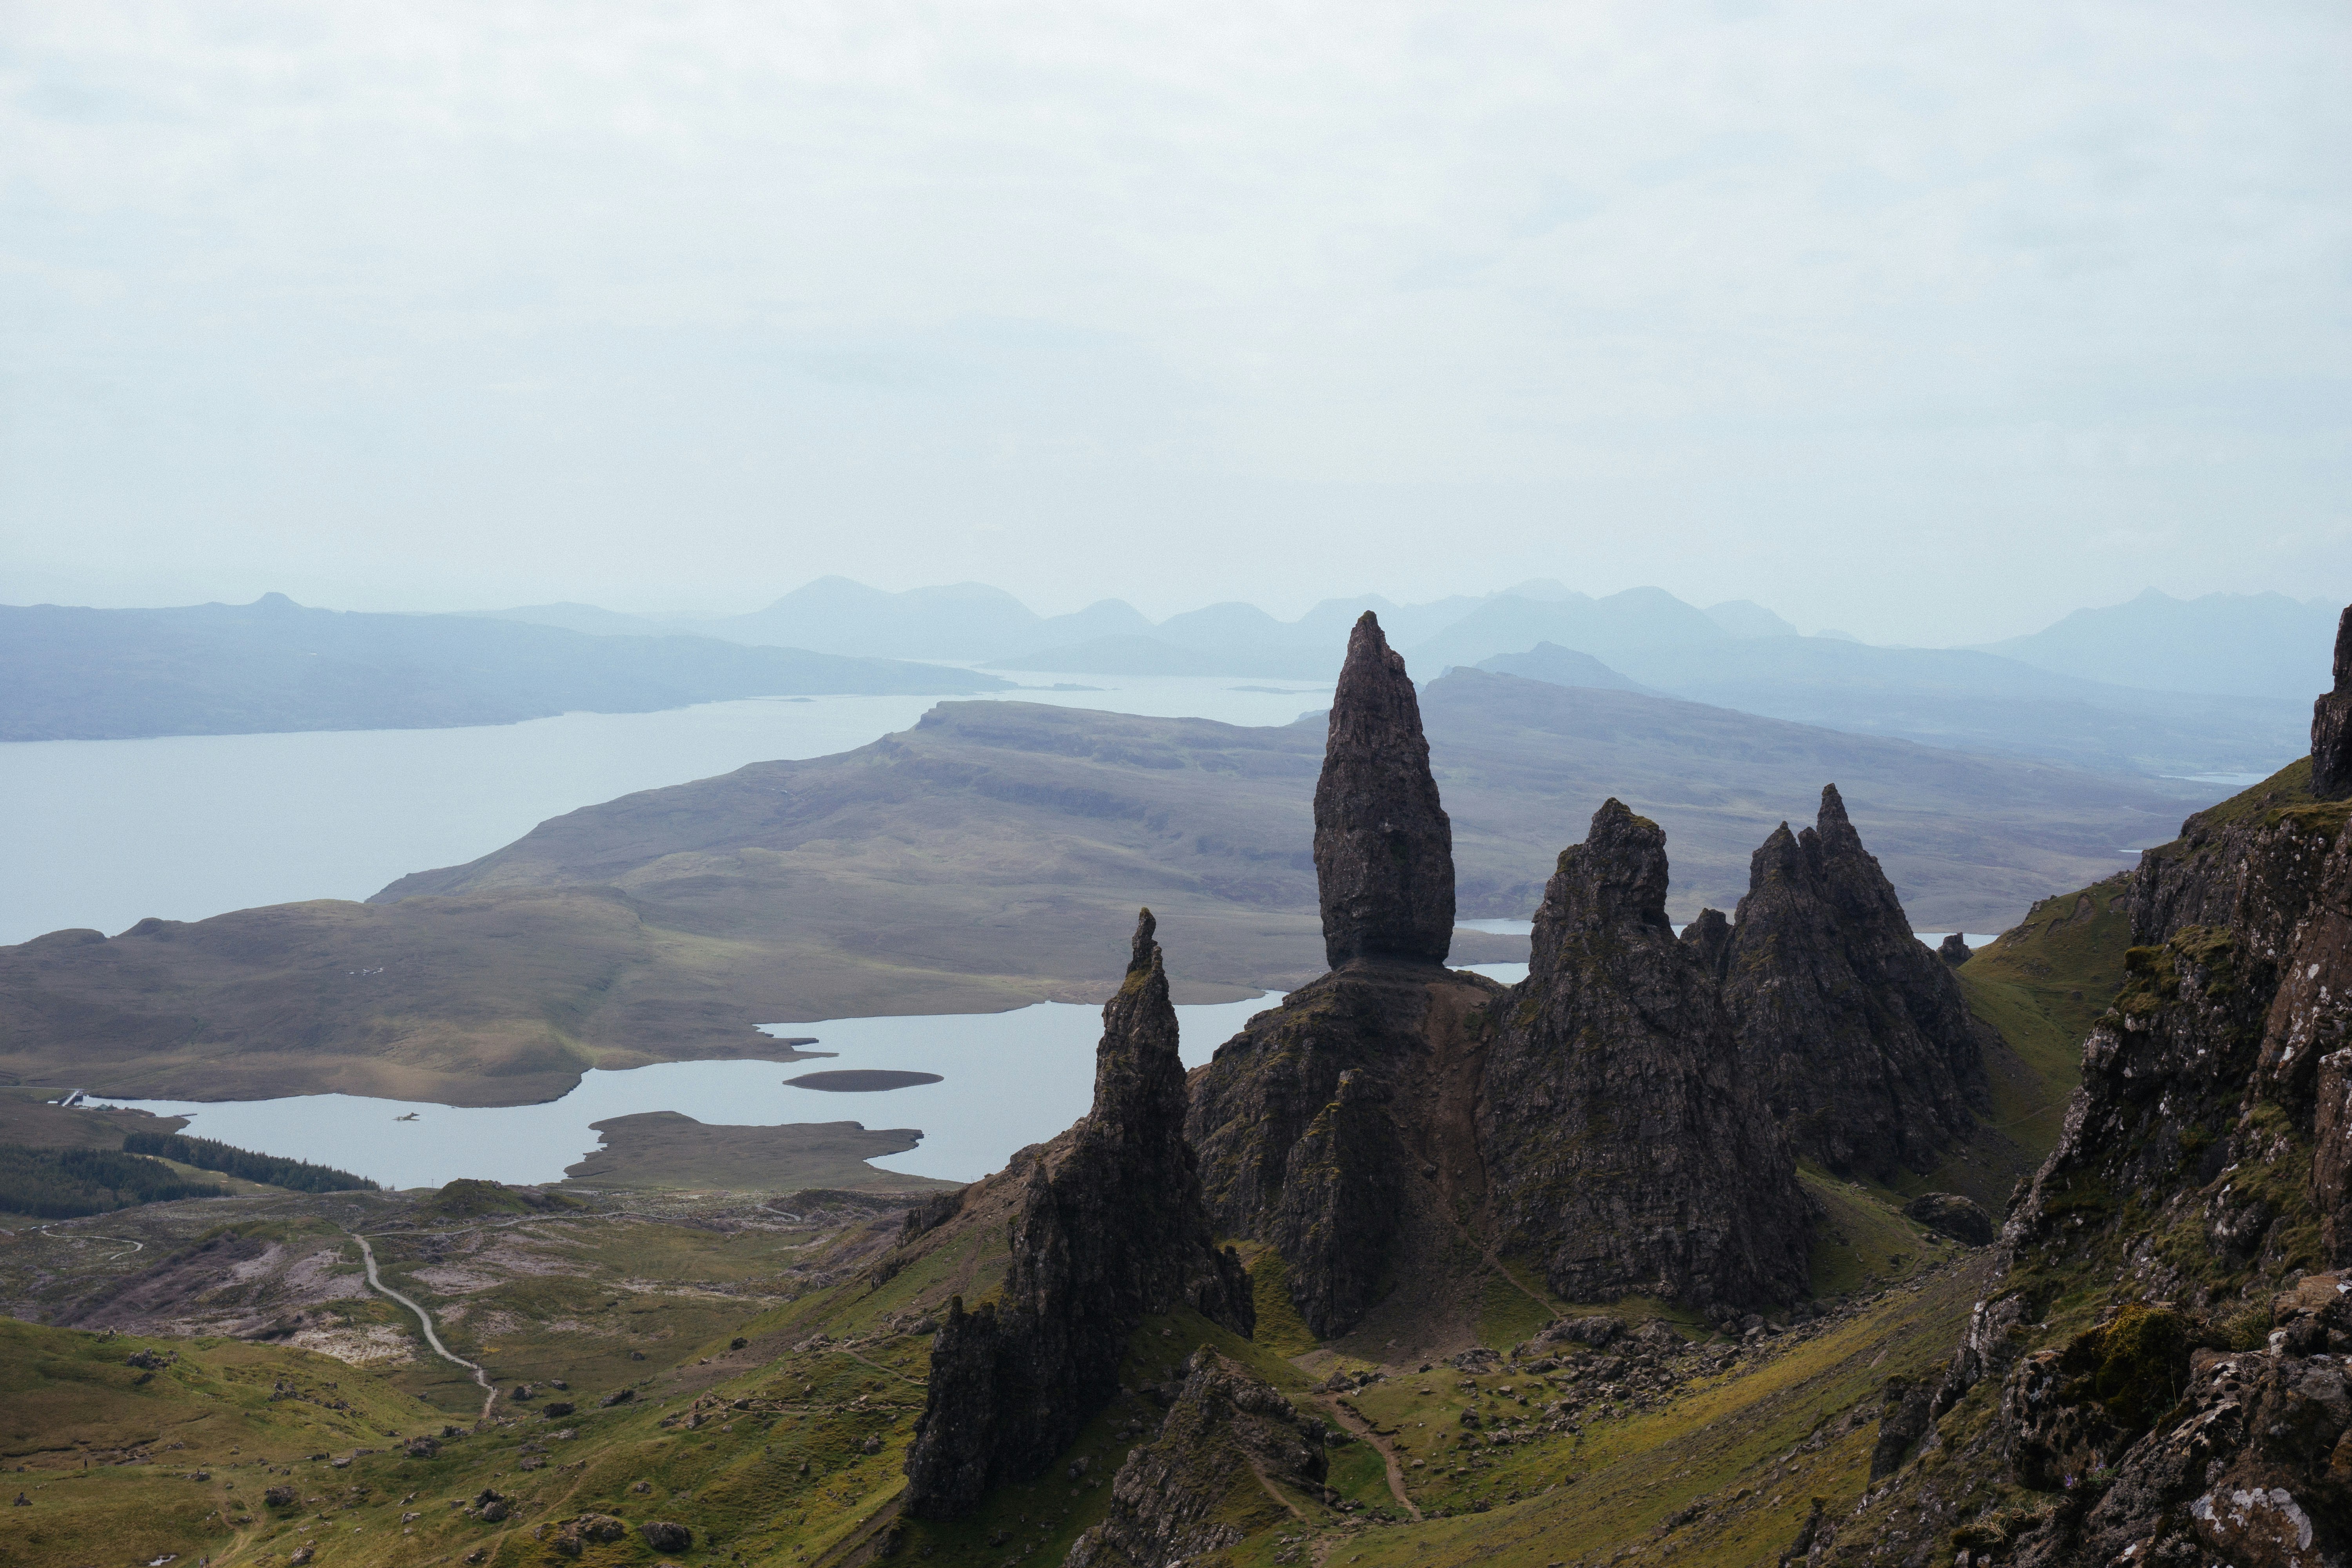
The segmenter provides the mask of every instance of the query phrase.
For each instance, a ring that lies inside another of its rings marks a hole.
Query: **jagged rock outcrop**
[[[1972,954],[1972,950],[1968,942],[1964,932],[1954,931],[1947,934],[1937,950],[1937,956],[1950,967],[1957,968],[1965,964]]]
[[[1186,1103],[1176,1020],[1150,910],[1142,911],[1135,934],[1132,959],[1120,991],[1106,1005],[1092,1110],[1074,1129],[1028,1158],[1029,1173],[1012,1235],[1012,1256],[1000,1298],[968,1312],[957,1297],[934,1342],[926,1405],[907,1458],[906,1510],[913,1518],[952,1519],[969,1510],[991,1485],[1038,1475],[1117,1390],[1117,1368],[1128,1338],[1146,1316],[1183,1303],[1245,1336],[1255,1322],[1249,1283],[1234,1253],[1213,1247],[1193,1155],[1182,1134]]]
[[[1481,1036],[1505,988],[1484,977],[1420,966],[1359,963],[1290,993],[1280,1006],[1258,1015],[1195,1076],[1188,1129],[1200,1154],[1203,1188],[1218,1232],[1270,1242],[1282,1258],[1290,1298],[1310,1330],[1328,1337],[1353,1326],[1379,1296],[1383,1280],[1414,1277],[1413,1258],[1436,1258],[1454,1231],[1451,1213],[1485,1197],[1474,1110]]]
[[[1750,890],[1738,907],[1725,967],[1725,997],[1743,1058],[1796,1150],[1842,1173],[1858,1169],[1885,1179],[1901,1168],[1927,1171],[1972,1130],[1971,1104],[1988,1105],[1981,1059],[1987,1028],[1972,1017],[1949,967],[1915,938],[1894,889],[1859,838],[1833,784],[1823,790],[1817,825],[1794,835],[1784,822],[1752,857]]]
[[[2341,615],[2334,650],[2332,689],[2315,700],[2312,729],[2313,775],[2311,788],[2315,799],[2333,800],[2352,796],[2352,605]]]
[[[1066,1568],[1168,1568],[1234,1544],[1256,1529],[1288,1520],[1288,1509],[1272,1487],[1287,1484],[1312,1496],[1320,1494],[1328,1468],[1320,1425],[1246,1369],[1205,1345],[1188,1361],[1183,1383],[1155,1440],[1131,1452],[1113,1480],[1110,1506],[1105,1519],[1081,1535],[1066,1560]]]
[[[1451,827],[1431,772],[1415,690],[1401,657],[1389,648],[1374,614],[1366,611],[1353,628],[1330,710],[1325,757],[1314,799],[1314,854],[1328,960],[1334,969],[1366,957],[1441,964],[1449,950],[1456,914]]]
[[[2003,1226],[2005,1278],[1981,1303],[1929,1406],[1948,1436],[1930,1477],[1908,1468],[1843,1523],[1818,1561],[1857,1563],[1903,1559],[1924,1539],[2000,1564],[2176,1563],[2339,1564],[2352,1559],[2352,1392],[2343,1358],[2352,1350],[2352,1226],[2347,1226],[2347,994],[2352,982],[2352,802],[2313,799],[2314,758],[2184,823],[2181,838],[2146,853],[2130,886],[2133,927],[2125,988],[2091,1029],[2061,1139]],[[1992,1479],[2048,1500],[1971,1517],[1959,1500],[1988,1496],[1977,1480]],[[2105,1302],[2089,1326],[2051,1324],[2083,1301]]]
[[[1668,874],[1664,830],[1612,798],[1594,816],[1587,840],[1562,852],[1536,918],[1529,975],[1512,994],[1486,1068],[1477,1120],[1502,1244],[1539,1260],[1553,1291],[1580,1301],[1652,1292],[1693,1304],[1785,1302],[1805,1288],[1811,1206],[1797,1182],[1790,1152],[1745,1069],[1700,943],[1678,942],[1664,912]]]

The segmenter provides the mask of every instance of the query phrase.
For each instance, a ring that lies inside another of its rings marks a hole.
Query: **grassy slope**
[[[153,1340],[43,1328],[0,1319],[0,1457],[33,1506],[12,1513],[0,1563],[152,1561],[169,1553],[236,1561],[272,1530],[259,1493],[273,1481],[265,1461],[290,1462],[305,1495],[347,1487],[354,1477],[307,1460],[311,1454],[389,1444],[387,1434],[437,1431],[442,1416],[365,1373],[309,1352],[217,1340]],[[149,1373],[125,1363],[139,1350],[178,1357],[171,1365]],[[271,1397],[280,1384],[297,1391],[292,1397]]]

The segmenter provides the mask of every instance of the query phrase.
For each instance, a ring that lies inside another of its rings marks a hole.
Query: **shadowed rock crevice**
[[[1043,1470],[1116,1391],[1118,1365],[1128,1338],[1147,1315],[1185,1305],[1244,1336],[1255,1327],[1248,1281],[1234,1253],[1213,1247],[1192,1152],[1183,1135],[1186,1098],[1176,1023],[1150,911],[1141,912],[1125,984],[1105,1008],[1093,1106],[1087,1118],[1030,1158],[1002,1296],[968,1312],[958,1297],[935,1338],[926,1405],[907,1458],[907,1510],[914,1518],[948,1519],[966,1513],[992,1485],[1032,1479]]]
[[[1353,629],[1330,710],[1325,756],[1314,799],[1314,854],[1328,960],[1333,969],[1365,957],[1440,964],[1449,951],[1456,910],[1451,828],[1433,776],[1416,694],[1402,658],[1388,647],[1375,616],[1366,611]]]
[[[1927,1171],[1972,1130],[1971,1107],[1987,1103],[1981,1062],[1987,1029],[1971,1016],[1949,963],[1916,940],[1893,888],[1853,826],[1834,784],[1823,788],[1817,826],[1792,835],[1785,822],[1757,849],[1751,862],[1750,889],[1738,907],[1724,963],[1725,999],[1745,1062],[1796,1150],[1841,1173],[1858,1168],[1884,1179],[1901,1168]]]
[[[1529,977],[1512,994],[1486,1071],[1478,1117],[1502,1244],[1539,1261],[1553,1291],[1578,1301],[1650,1292],[1694,1304],[1785,1302],[1805,1287],[1810,1212],[1787,1147],[1755,1087],[1748,1081],[1701,942],[1678,942],[1664,911],[1668,872],[1663,829],[1612,799],[1594,816],[1587,840],[1562,852],[1535,922]]]

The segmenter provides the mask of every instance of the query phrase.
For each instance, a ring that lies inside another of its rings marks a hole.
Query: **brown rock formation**
[[[2332,690],[2315,700],[2312,729],[2313,795],[2321,801],[2352,797],[2352,606],[2347,606],[2341,616],[2334,651]]]
[[[1289,1509],[1271,1487],[1276,1480],[1313,1492],[1319,1489],[1328,1469],[1318,1423],[1302,1415],[1280,1394],[1244,1367],[1204,1345],[1187,1363],[1185,1380],[1155,1440],[1131,1453],[1114,1479],[1109,1510],[1102,1521],[1083,1533],[1066,1560],[1066,1568],[1168,1568],[1236,1543],[1254,1530],[1289,1521]]]
[[[1738,906],[1726,965],[1725,996],[1743,1058],[1795,1148],[1840,1172],[1859,1168],[1884,1178],[1902,1167],[1926,1172],[1971,1130],[1970,1102],[1982,1100],[1982,1026],[1972,1018],[1949,967],[1916,939],[1891,885],[1851,824],[1834,784],[1824,788],[1817,826],[1792,836],[1785,823],[1754,853],[1750,890]]]
[[[1330,710],[1325,757],[1314,800],[1314,853],[1328,959],[1333,968],[1370,957],[1440,964],[1450,949],[1455,910],[1451,826],[1431,773],[1417,699],[1402,657],[1389,648],[1374,615],[1366,611],[1353,629]]]
[[[1255,1325],[1249,1283],[1234,1253],[1213,1247],[1192,1152],[1182,1136],[1186,1102],[1175,1017],[1150,910],[1140,913],[1126,982],[1105,1008],[1093,1106],[1087,1117],[1030,1160],[1001,1299],[966,1312],[959,1297],[935,1338],[926,1405],[907,1458],[907,1511],[915,1518],[948,1519],[968,1512],[991,1485],[1038,1475],[1117,1390],[1116,1371],[1127,1340],[1145,1316],[1184,1303],[1245,1336]]]
[[[1540,1259],[1552,1289],[1572,1300],[1592,1300],[1646,1291],[1696,1304],[1782,1302],[1800,1293],[1806,1280],[1809,1211],[1787,1147],[1745,1070],[1699,943],[1678,942],[1664,912],[1668,873],[1664,830],[1612,799],[1594,816],[1587,841],[1562,852],[1536,919],[1529,975],[1511,996],[1485,1073],[1478,1121],[1502,1244]]]

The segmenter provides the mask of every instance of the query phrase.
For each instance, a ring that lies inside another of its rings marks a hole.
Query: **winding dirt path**
[[[1389,1487],[1396,1501],[1418,1523],[1423,1516],[1409,1497],[1402,1467],[1391,1447],[1373,1431],[1369,1422],[1339,1405],[1336,1401],[1323,1401],[1325,1406],[1338,1423],[1359,1439],[1370,1445],[1383,1458]]]
[[[110,1262],[143,1249],[144,1244],[132,1238],[102,1237],[92,1235],[58,1237],[51,1226],[44,1225],[34,1228],[54,1239],[118,1243],[124,1244],[126,1250],[110,1254],[103,1260]]]
[[[350,1232],[362,1247],[367,1281],[373,1289],[404,1307],[417,1317],[428,1345],[439,1357],[470,1371],[476,1383],[487,1392],[479,1421],[488,1422],[499,1394],[483,1367],[453,1354],[440,1341],[431,1314],[418,1303],[382,1283],[373,1249],[366,1237]]]

